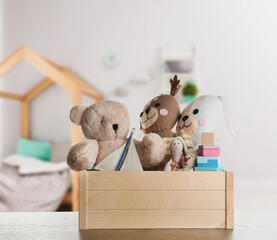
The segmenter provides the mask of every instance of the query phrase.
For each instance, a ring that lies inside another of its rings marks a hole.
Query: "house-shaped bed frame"
[[[0,98],[6,98],[20,101],[21,105],[21,136],[25,138],[29,138],[29,127],[30,123],[29,118],[29,106],[31,101],[54,83],[57,84],[71,94],[71,107],[82,103],[82,94],[84,94],[91,97],[97,101],[101,101],[105,98],[101,94],[74,74],[64,67],[60,66],[35,52],[26,46],[22,46],[3,61],[0,65],[0,77],[4,76],[7,73],[23,60],[26,60],[39,70],[46,75],[46,78],[30,90],[25,95],[21,95],[0,91]],[[72,204],[72,211],[78,211],[79,207],[79,175],[77,172],[73,172],[72,177],[72,192],[68,192],[65,197],[63,202],[66,203]],[[74,144],[82,140],[82,133],[80,127],[71,124],[71,143]]]

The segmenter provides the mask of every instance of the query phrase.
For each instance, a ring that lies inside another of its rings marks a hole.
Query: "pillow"
[[[24,138],[20,137],[19,139],[17,151],[17,154],[23,156],[35,158],[39,159],[43,161],[49,162],[50,161],[51,151],[51,146],[49,142],[43,142],[31,140]]]
[[[51,142],[51,155],[50,162],[56,163],[60,162],[64,162],[66,161],[67,153],[70,148],[71,144],[68,142]]]

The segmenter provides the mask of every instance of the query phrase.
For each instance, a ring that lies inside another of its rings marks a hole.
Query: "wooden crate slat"
[[[87,210],[87,227],[90,229],[123,229],[154,228],[225,228],[225,210]]]
[[[226,172],[226,229],[233,229],[234,225],[234,185],[233,176],[233,172]]]
[[[214,171],[206,172],[181,172],[173,172],[155,171],[149,172],[145,171],[139,172],[119,172],[111,171],[103,172],[91,171],[87,171],[88,178],[87,187],[88,190],[157,190],[211,190],[225,190],[225,172],[212,172]]]
[[[135,210],[140,209],[182,209],[225,209],[225,191],[87,191],[87,209],[131,209]]]

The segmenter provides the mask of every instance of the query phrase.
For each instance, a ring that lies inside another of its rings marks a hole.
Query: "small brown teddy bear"
[[[176,123],[180,114],[180,109],[179,104],[175,96],[178,92],[181,87],[180,82],[176,74],[173,79],[174,80],[170,79],[171,88],[170,95],[166,94],[164,95],[162,94],[154,98],[150,101],[146,105],[140,115],[140,124],[142,132],[146,133],[156,133],[163,138],[170,138],[174,137],[174,133],[171,130]]]
[[[98,102],[88,107],[82,105],[78,105],[72,108],[70,114],[70,118],[73,123],[82,127],[83,134],[89,140],[85,140],[71,147],[68,153],[67,159],[67,163],[72,170],[78,171],[88,169],[90,169],[100,163],[103,159],[126,143],[130,125],[130,120],[128,111],[125,105],[114,101],[104,101],[102,102]],[[144,136],[142,141],[135,140],[135,146],[143,168],[151,169],[151,167],[157,166],[165,157],[164,143],[161,137],[156,134],[152,133]]]

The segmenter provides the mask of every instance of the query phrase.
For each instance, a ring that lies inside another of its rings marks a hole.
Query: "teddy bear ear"
[[[82,121],[81,122],[82,118],[82,117],[84,113],[87,108],[86,106],[82,105],[79,105],[75,106],[71,109],[70,114],[70,119],[72,122],[73,123],[80,126]]]

